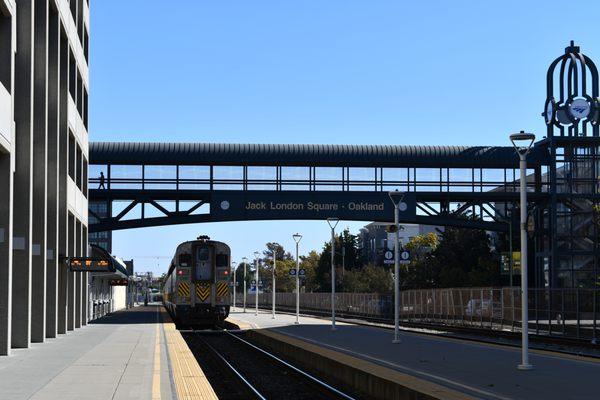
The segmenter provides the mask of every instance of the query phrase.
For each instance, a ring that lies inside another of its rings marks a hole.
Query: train
[[[195,240],[184,242],[178,245],[170,265],[163,288],[163,303],[175,322],[181,325],[190,326],[213,326],[217,325],[228,317],[230,310],[230,296],[231,270],[230,266],[231,252],[230,247],[225,243],[218,241],[212,240],[207,236],[200,236]]]

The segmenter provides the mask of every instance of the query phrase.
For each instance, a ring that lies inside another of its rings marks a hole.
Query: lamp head
[[[335,229],[335,228],[339,222],[339,218],[331,217],[332,218],[327,218],[327,221],[330,227],[330,228]]]
[[[297,233],[293,235],[293,240],[294,238],[295,243],[299,243],[302,238],[302,235],[298,233]]]
[[[255,251],[254,254],[255,258],[258,258],[260,254],[258,251]]]
[[[401,203],[405,195],[405,192],[401,192],[396,189],[395,191],[391,191],[387,193],[394,204],[395,205]]]
[[[512,143],[516,150],[520,154],[524,154],[528,153],[535,140],[535,135],[532,133],[527,133],[523,131],[518,132],[520,133],[515,133],[510,135],[509,137]]]

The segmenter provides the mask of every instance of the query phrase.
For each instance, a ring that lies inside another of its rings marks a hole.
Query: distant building
[[[394,247],[395,233],[388,232],[389,226],[394,224],[388,223],[373,222],[363,227],[358,235],[359,239],[359,249],[366,262],[378,265],[383,265],[384,254],[386,250],[392,250]],[[399,234],[399,240],[402,246],[406,245],[413,237],[429,233],[439,233],[444,231],[444,227],[415,224],[401,224],[401,228]]]

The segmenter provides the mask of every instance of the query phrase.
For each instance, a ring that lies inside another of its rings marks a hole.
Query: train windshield
[[[208,247],[199,247],[196,254],[195,277],[196,280],[208,280],[212,279],[212,272],[213,266],[210,248]]]

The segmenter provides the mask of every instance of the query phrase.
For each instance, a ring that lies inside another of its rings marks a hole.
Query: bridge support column
[[[48,9],[49,5],[47,1],[36,1],[34,8],[34,87],[33,116],[33,200],[32,217],[33,221],[32,230],[32,271],[31,280],[32,284],[31,299],[31,342],[44,342],[45,338],[46,318],[46,286],[47,252],[47,149],[47,110],[47,51]]]
[[[31,335],[31,243],[32,215],[32,174],[33,170],[32,159],[33,134],[32,123],[33,101],[33,41],[34,37],[33,28],[33,5],[31,0],[17,1],[17,51],[15,59],[15,95],[14,107],[16,128],[15,137],[15,164],[14,187],[13,222],[12,306],[11,346],[18,348],[25,348],[29,346]]]

